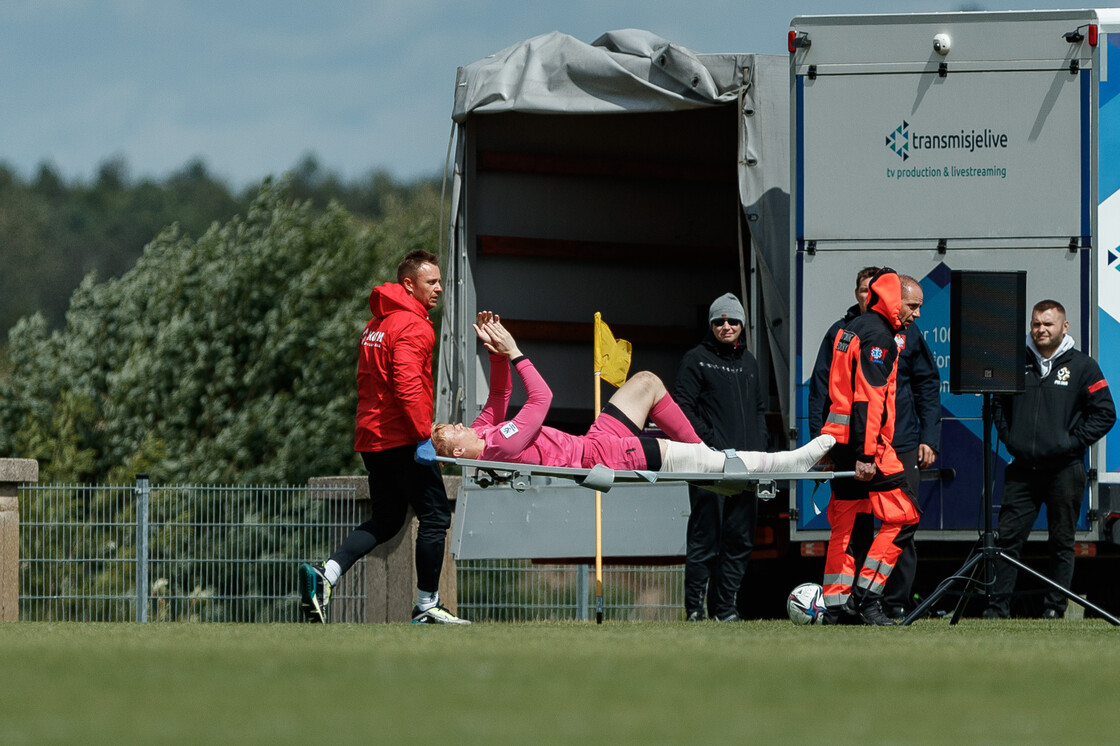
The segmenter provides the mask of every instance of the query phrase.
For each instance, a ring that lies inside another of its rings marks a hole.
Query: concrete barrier
[[[0,459],[0,621],[17,621],[19,616],[19,519],[18,486],[23,483],[38,482],[38,462],[31,459]]]
[[[376,547],[367,557],[364,588],[357,588],[357,573],[352,571],[343,576],[336,591],[337,595],[358,596],[364,599],[364,614],[362,604],[340,598],[329,605],[329,620],[333,623],[346,622],[377,623],[410,621],[416,592],[415,544],[418,521],[411,507],[407,514],[405,526],[391,541]],[[335,501],[350,498],[352,489],[361,506],[360,522],[368,519],[372,513],[367,478],[363,476],[313,477],[308,483],[312,499]],[[457,613],[457,584],[455,560],[448,550],[444,557],[439,590],[441,602],[453,613]],[[344,526],[330,537],[332,547],[337,547],[356,526]],[[449,476],[444,478],[447,491],[452,500],[457,493],[461,477]],[[332,508],[332,520],[336,517]]]

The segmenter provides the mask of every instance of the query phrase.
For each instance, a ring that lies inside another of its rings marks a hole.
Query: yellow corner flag
[[[616,387],[620,387],[626,380],[631,360],[632,346],[630,342],[620,339],[616,340],[606,323],[602,321],[600,312],[596,312],[594,318],[594,361],[595,371],[601,374],[602,378]]]

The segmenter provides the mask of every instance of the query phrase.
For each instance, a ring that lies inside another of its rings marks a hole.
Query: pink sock
[[[672,397],[667,393],[650,409],[650,419],[672,440],[685,443],[701,443],[700,439],[687,417]]]

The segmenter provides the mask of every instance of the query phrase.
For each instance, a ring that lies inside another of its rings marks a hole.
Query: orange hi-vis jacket
[[[867,312],[854,319],[844,328],[839,330],[833,344],[833,353],[829,376],[830,408],[821,432],[833,435],[839,443],[849,445],[857,461],[873,462],[883,476],[900,473],[903,468],[892,447],[897,364],[900,347],[905,345],[905,334],[900,330],[901,284],[898,274],[885,267],[871,280]]]

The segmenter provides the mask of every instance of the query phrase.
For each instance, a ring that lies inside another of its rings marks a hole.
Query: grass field
[[[788,622],[480,625],[456,628],[385,625],[0,624],[0,744],[203,743],[578,743],[927,744],[1099,744],[1120,742],[1116,718],[1120,631],[1099,620],[965,621],[955,627],[932,619],[901,629],[795,627]]]

